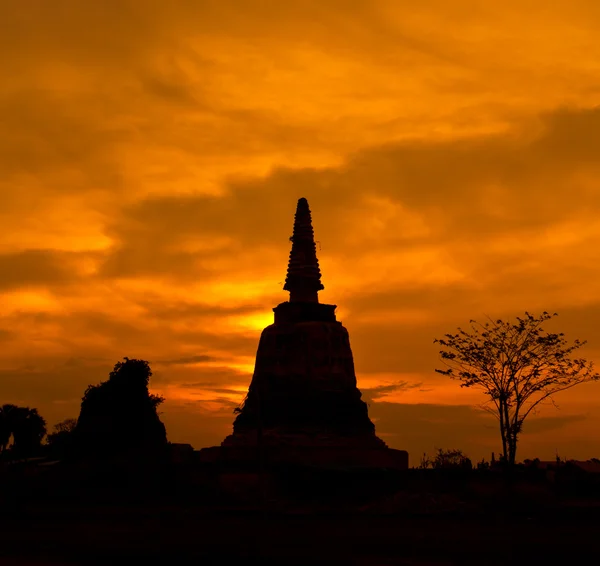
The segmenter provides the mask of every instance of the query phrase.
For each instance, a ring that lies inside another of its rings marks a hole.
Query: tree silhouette
[[[6,404],[0,407],[0,454],[6,451],[12,435],[12,429],[11,414],[12,410],[18,408],[15,406],[10,404]]]
[[[540,325],[558,314],[543,312],[538,318],[526,312],[524,318],[517,317],[517,323],[490,320],[483,325],[471,320],[471,333],[458,328],[458,334],[446,334],[443,339],[433,340],[444,348],[439,353],[447,369],[438,369],[434,371],[461,381],[461,387],[479,387],[489,398],[483,408],[495,416],[499,422],[504,459],[511,467],[515,463],[517,444],[525,420],[544,400],[552,400],[553,395],[582,383],[600,379],[600,374],[593,372],[593,364],[581,358],[572,359],[571,354],[586,343],[576,340],[569,346],[562,333],[546,333]]]
[[[115,455],[130,455],[153,452],[167,445],[166,430],[157,413],[157,407],[165,400],[160,396],[150,394],[148,388],[150,378],[152,374],[149,364],[143,360],[124,358],[125,362],[117,362],[107,381],[88,386],[82,399],[80,415],[74,433],[74,448],[81,454],[104,456]]]
[[[77,423],[77,418],[68,418],[54,425],[55,432],[48,436],[48,442],[51,436],[55,434],[67,434],[71,433],[75,430]]]
[[[54,425],[54,432],[48,434],[46,441],[49,447],[50,453],[53,457],[64,457],[68,455],[72,447],[75,429],[77,425],[77,419],[71,418],[62,421]]]
[[[46,434],[46,423],[43,417],[38,413],[37,409],[31,409],[27,407],[20,407],[10,404],[5,404],[0,409],[0,452],[6,452],[11,436],[13,440],[12,452],[20,457],[28,457],[38,452],[40,448],[42,440]]]

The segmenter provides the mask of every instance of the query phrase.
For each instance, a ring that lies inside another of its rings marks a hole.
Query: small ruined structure
[[[375,434],[375,428],[368,415],[368,408],[358,389],[348,331],[336,320],[335,305],[319,303],[318,293],[323,287],[317,256],[310,211],[307,200],[301,197],[297,205],[288,267],[284,290],[289,291],[289,300],[274,307],[274,322],[263,330],[258,347],[254,373],[248,392],[233,424],[233,433],[222,442],[219,457],[239,459],[256,453],[256,447],[263,447],[270,456],[277,460],[348,465],[407,468],[409,455],[403,451],[389,449]]]

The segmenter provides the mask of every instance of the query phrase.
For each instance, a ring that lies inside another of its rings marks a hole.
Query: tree
[[[12,436],[13,442],[11,452],[20,457],[26,457],[34,455],[40,448],[42,440],[46,434],[46,423],[44,418],[38,413],[37,409],[31,409],[28,407],[20,407],[10,404],[6,404],[0,407],[0,454],[7,452],[9,443]]]
[[[11,420],[12,414],[11,416],[12,410],[18,408],[14,405],[6,404],[0,407],[0,455],[7,450],[13,431],[13,424]]]
[[[593,370],[593,364],[582,358],[572,358],[572,354],[587,342],[578,340],[569,345],[562,333],[546,333],[541,324],[558,315],[545,312],[536,317],[526,312],[524,318],[516,317],[517,323],[489,319],[484,325],[471,320],[471,332],[458,328],[457,334],[448,334],[433,342],[441,345],[440,356],[447,369],[435,369],[439,373],[461,381],[461,387],[476,387],[482,390],[488,399],[483,408],[498,418],[504,459],[511,466],[515,464],[518,439],[526,419],[545,400],[553,401],[552,395],[585,382],[598,380],[600,375]]]
[[[63,433],[68,434],[73,432],[76,427],[77,423],[77,419],[73,418],[68,418],[54,425],[55,432],[51,434],[59,434]],[[47,440],[50,440],[50,434]]]
[[[54,432],[48,434],[46,441],[49,447],[51,456],[60,458],[68,455],[72,447],[75,429],[77,425],[77,419],[72,418],[68,418],[54,425]]]
[[[21,457],[28,457],[33,455],[39,451],[43,439],[46,434],[46,420],[38,413],[37,409],[31,409],[27,407],[17,407],[13,406],[9,412],[9,420],[10,428],[14,441],[12,449],[15,454]]]
[[[165,400],[161,396],[150,394],[148,388],[150,378],[152,374],[149,364],[143,360],[124,358],[124,362],[117,362],[107,381],[88,386],[82,399],[80,414],[74,432],[74,446],[79,453],[95,453],[99,455],[131,455],[137,452],[147,453],[166,446],[166,430],[157,413],[157,408]]]

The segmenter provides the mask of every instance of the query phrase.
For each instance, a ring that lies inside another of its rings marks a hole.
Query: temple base
[[[260,456],[261,461],[296,465],[407,469],[409,456],[405,451],[391,450],[375,433],[375,427],[368,415],[368,408],[357,386],[353,359],[348,332],[335,317],[335,305],[312,302],[288,301],[274,308],[275,322],[263,330],[257,351],[255,369],[247,396],[234,422],[233,433],[224,440],[221,446],[201,451],[202,458],[215,459],[220,463],[245,462],[251,467]]]
[[[367,434],[344,435],[328,433],[316,430],[312,431],[305,430],[296,432],[292,432],[288,430],[269,429],[261,433],[256,430],[249,431],[245,433],[235,433],[226,437],[220,446],[227,447],[248,447],[256,449],[262,446],[276,450],[281,448],[318,449],[327,449],[331,448],[367,450],[376,449],[388,449],[386,443],[374,434]]]
[[[386,448],[351,446],[309,446],[291,445],[267,446],[260,450],[255,446],[220,446],[201,449],[198,453],[198,461],[224,466],[249,467],[255,466],[265,468],[278,465],[295,466],[306,466],[325,469],[337,468],[407,470],[408,466],[408,455],[406,451]]]

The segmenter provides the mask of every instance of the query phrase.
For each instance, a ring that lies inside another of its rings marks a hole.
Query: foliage
[[[20,407],[10,404],[5,404],[0,409],[0,453],[6,452],[11,438],[13,439],[12,453],[20,457],[27,457],[33,455],[39,450],[42,440],[46,434],[46,423],[43,417],[38,413],[37,409],[31,409],[28,407]]]
[[[14,405],[6,404],[0,407],[0,454],[6,451],[12,435],[12,424],[10,418],[10,414],[12,410],[16,408]]]
[[[540,459],[536,457],[533,460],[529,459],[525,459],[523,463],[526,467],[534,469],[538,469],[540,466]]]
[[[50,456],[61,458],[69,454],[73,443],[74,434],[77,424],[77,419],[72,418],[68,418],[54,425],[54,432],[48,434],[46,441],[49,447]]]
[[[436,469],[454,469],[458,468],[463,469],[472,469],[472,461],[458,449],[438,449],[434,457],[431,459],[425,454],[424,454],[419,467],[423,469],[431,468]]]
[[[54,433],[51,434],[71,433],[75,430],[77,423],[77,419],[73,418],[68,418],[54,425]],[[47,440],[50,441],[50,434]]]
[[[444,348],[439,352],[446,368],[434,371],[461,381],[461,387],[479,387],[489,399],[482,407],[495,416],[499,422],[504,460],[514,466],[519,435],[522,431],[525,419],[545,400],[552,400],[553,395],[584,382],[598,380],[600,375],[593,371],[593,364],[582,358],[574,358],[570,355],[586,343],[578,340],[568,345],[563,333],[546,333],[540,325],[555,316],[545,312],[536,317],[526,312],[524,318],[517,317],[516,323],[493,320],[480,324],[472,320],[470,333],[458,327],[458,333],[445,335],[443,339],[433,340]]]
[[[126,454],[137,451],[149,451],[166,445],[166,430],[157,413],[157,408],[164,400],[162,396],[150,394],[148,388],[152,373],[148,361],[125,358],[123,362],[117,362],[109,375],[109,379],[98,384],[88,386],[82,399],[80,415],[74,433],[74,446],[79,453],[95,453],[99,455],[118,454]]]
[[[26,407],[17,409],[16,422],[13,430],[14,446],[15,453],[25,456],[33,455],[40,447],[43,439],[47,432],[45,419],[38,413],[37,409],[31,409]]]

